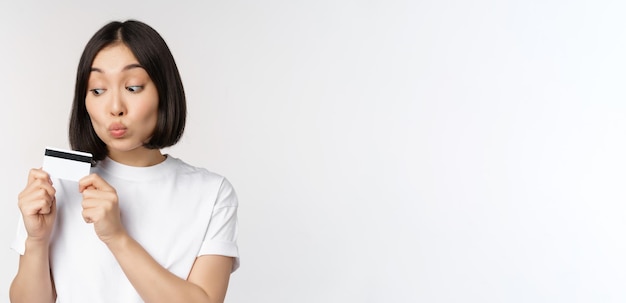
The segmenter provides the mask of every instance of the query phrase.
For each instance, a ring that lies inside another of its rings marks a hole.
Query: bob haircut
[[[181,78],[174,59],[165,41],[155,30],[146,24],[135,20],[129,20],[122,23],[117,21],[109,23],[96,32],[86,45],[78,65],[74,98],[70,117],[69,130],[69,140],[72,149],[92,153],[94,163],[103,159],[109,154],[106,144],[97,136],[85,105],[89,79],[94,58],[104,48],[121,42],[128,47],[145,70],[155,85],[158,93],[158,105],[157,124],[151,138],[144,146],[151,149],[158,149],[171,146],[177,143],[183,134],[186,118],[186,100]]]

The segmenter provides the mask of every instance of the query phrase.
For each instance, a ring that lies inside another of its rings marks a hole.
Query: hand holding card
[[[89,175],[92,161],[92,154],[84,152],[66,150],[48,147],[46,148],[43,162],[43,170],[47,172],[52,178],[56,178],[69,180],[77,182],[82,178]]]

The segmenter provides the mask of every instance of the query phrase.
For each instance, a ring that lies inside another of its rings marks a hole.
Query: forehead
[[[128,65],[139,65],[138,61],[130,49],[124,43],[116,43],[100,50],[95,57],[91,66],[92,70],[96,70],[105,73],[114,73],[123,71]]]

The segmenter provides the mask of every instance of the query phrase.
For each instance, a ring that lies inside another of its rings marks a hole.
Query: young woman
[[[87,44],[79,63],[69,130],[70,143],[73,149],[92,153],[96,162],[91,174],[76,182],[59,179],[52,180],[42,169],[31,169],[26,187],[19,195],[18,204],[22,215],[13,248],[21,254],[18,272],[11,286],[10,297],[12,302],[223,302],[231,273],[238,268],[237,225],[237,198],[231,184],[223,177],[160,152],[161,148],[174,145],[182,135],[185,123],[186,109],[183,87],[175,62],[165,42],[154,29],[139,21],[111,22],[97,32]]]

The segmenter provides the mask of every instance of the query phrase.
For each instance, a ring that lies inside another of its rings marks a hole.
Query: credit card
[[[84,152],[74,151],[47,147],[45,151],[42,169],[48,173],[51,178],[56,178],[74,181],[77,182],[82,178],[90,174],[90,170],[92,161],[92,154]]]

